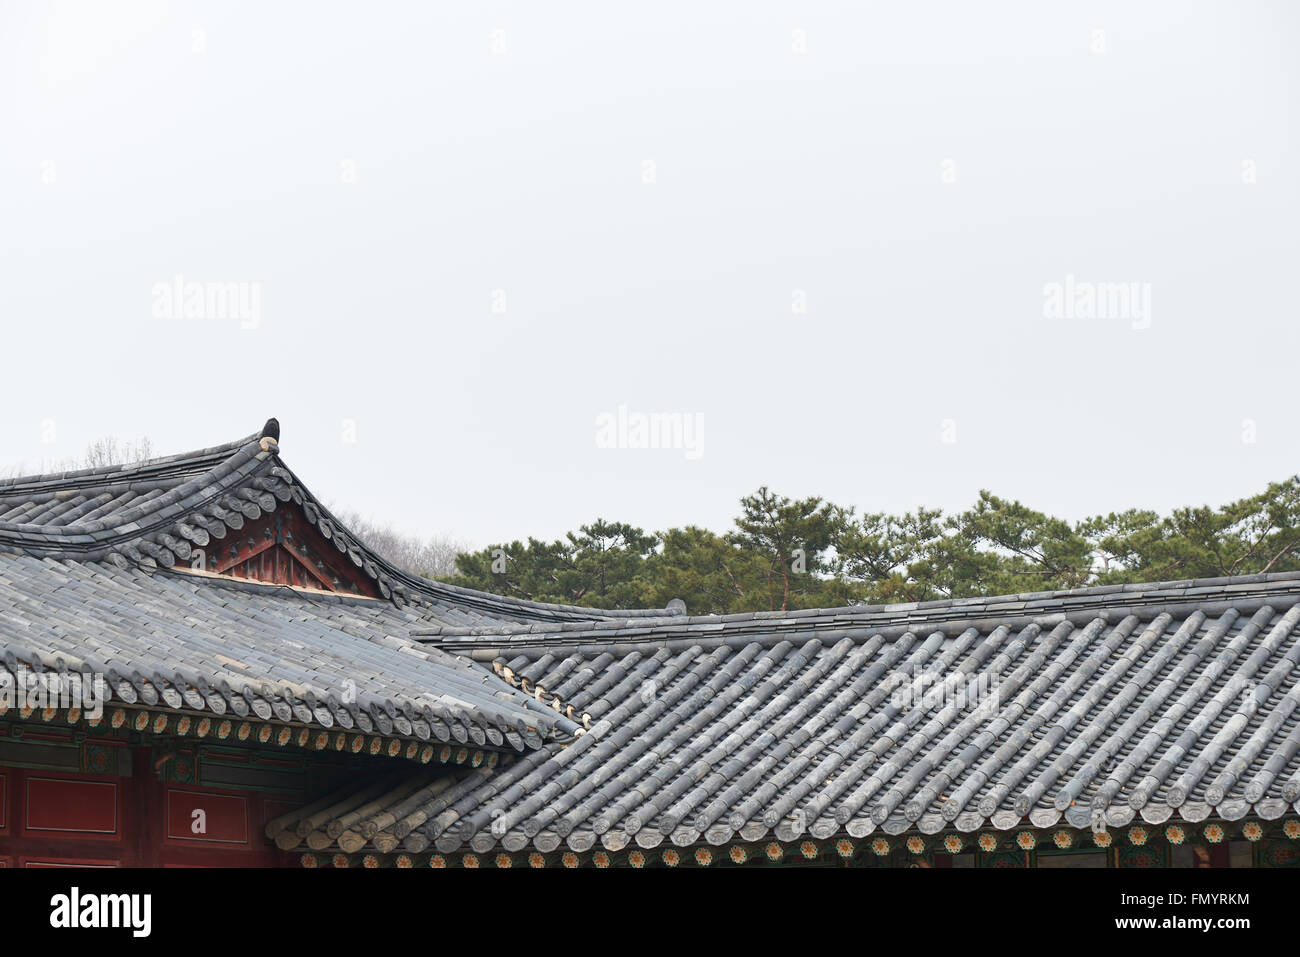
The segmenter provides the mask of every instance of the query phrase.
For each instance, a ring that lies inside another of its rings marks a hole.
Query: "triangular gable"
[[[190,568],[242,579],[380,598],[375,582],[307,521],[300,507],[292,504],[263,515],[258,521],[246,522],[240,530],[231,529],[223,539],[212,538],[206,548],[192,548]]]

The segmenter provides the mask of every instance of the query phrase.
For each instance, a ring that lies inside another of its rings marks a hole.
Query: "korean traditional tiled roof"
[[[0,482],[0,681],[32,669],[106,673],[115,702],[153,712],[232,714],[288,729],[341,729],[363,733],[500,749],[506,756],[458,768],[386,767],[273,823],[280,846],[407,854],[706,845],[748,841],[1032,827],[1123,827],[1132,821],[1277,819],[1300,799],[1300,573],[1132,585],[954,601],[723,616],[687,616],[681,608],[613,612],[527,602],[427,582],[385,563],[330,514],[281,460],[274,420],[261,433],[229,445],[131,466]],[[382,599],[257,583],[189,571],[186,552],[281,507],[295,509],[383,595]]]
[[[278,424],[271,419],[261,433],[230,444],[132,465],[0,481],[0,682],[28,670],[105,674],[113,699],[124,703],[263,719],[521,750],[573,734],[581,724],[501,682],[483,665],[409,639],[410,630],[426,627],[598,619],[608,612],[512,599],[440,584],[401,571],[365,546],[316,499],[279,457]],[[376,587],[383,600],[270,585],[192,572],[189,554],[278,508],[295,508]],[[657,619],[669,611],[660,609],[630,613]]]
[[[906,605],[671,619],[419,629],[422,642],[492,663],[499,681],[588,716],[590,729],[573,741],[549,743],[510,762],[371,800],[367,845],[385,852],[589,851],[847,835],[968,832],[981,828],[1126,826],[1132,820],[1278,818],[1300,797],[1300,573],[1287,573]]]

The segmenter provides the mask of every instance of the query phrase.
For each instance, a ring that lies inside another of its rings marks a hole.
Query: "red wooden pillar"
[[[130,749],[132,772],[130,778],[124,780],[126,798],[124,805],[123,865],[129,867],[142,867],[153,866],[156,862],[154,858],[156,852],[151,832],[157,813],[157,778],[152,765],[152,748],[141,746]]]

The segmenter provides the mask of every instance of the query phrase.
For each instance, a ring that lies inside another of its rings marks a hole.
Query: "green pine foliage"
[[[534,600],[604,608],[663,607],[673,598],[682,598],[691,614],[715,614],[917,601],[1023,593],[1107,584],[1216,577],[1300,569],[1300,477],[1293,477],[1253,496],[1226,505],[1179,508],[1164,517],[1152,511],[1130,510],[1070,523],[982,490],[971,509],[951,515],[925,508],[899,515],[857,512],[816,497],[793,500],[763,487],[743,499],[732,529],[722,535],[692,525],[652,534],[634,526],[600,519],[557,541],[516,541],[458,555],[453,584]]]

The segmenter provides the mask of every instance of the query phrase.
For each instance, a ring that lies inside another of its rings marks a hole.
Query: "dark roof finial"
[[[267,420],[261,432],[261,437],[269,437],[273,439],[278,443],[280,436],[280,425],[277,419],[273,417]]]

